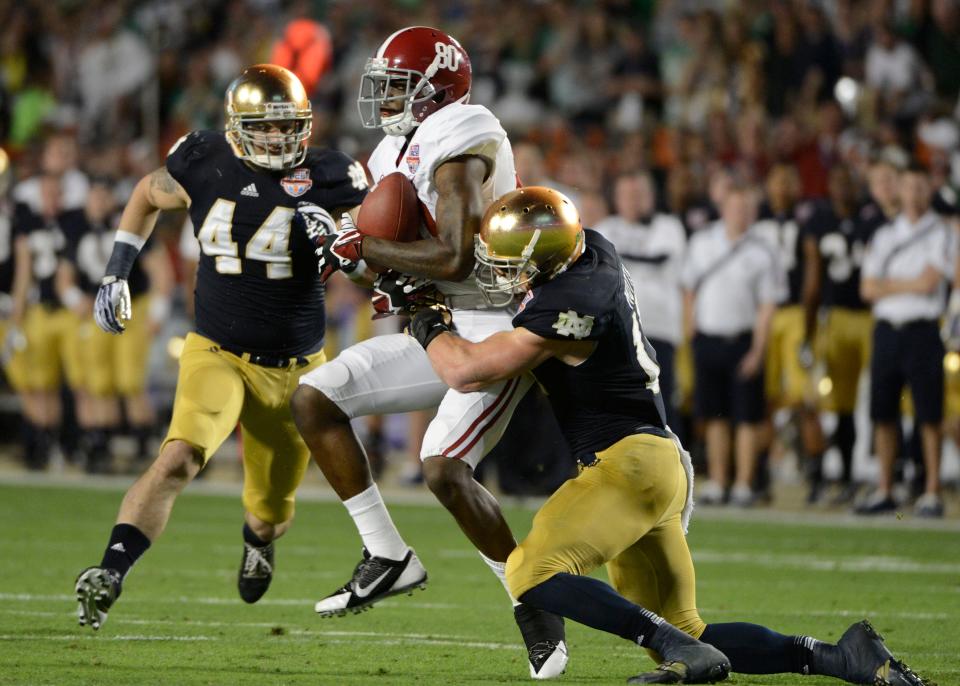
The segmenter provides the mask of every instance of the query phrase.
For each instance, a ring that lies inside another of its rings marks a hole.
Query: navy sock
[[[256,533],[251,529],[247,523],[244,523],[243,530],[243,537],[244,541],[252,546],[259,548],[267,546],[271,542],[264,541],[256,535]]]
[[[853,414],[840,414],[838,417],[838,422],[835,433],[835,443],[841,454],[843,469],[843,475],[842,479],[844,483],[850,483],[852,478],[852,469],[853,453],[856,436],[856,432]]]
[[[100,567],[116,570],[122,578],[127,574],[132,566],[149,547],[151,542],[135,525],[125,524],[116,524],[111,533],[110,540],[106,549]]]
[[[843,678],[842,673],[844,668],[842,655],[836,646],[819,641],[808,636],[785,636],[760,625],[738,622],[733,623],[709,624],[699,640],[717,648],[730,659],[732,671],[750,674],[766,674],[787,673],[816,674]]]
[[[526,592],[517,600],[570,619],[590,627],[614,634],[645,647],[649,646],[652,639],[663,619],[651,612],[626,600],[607,584],[593,578],[565,573],[559,573]]]

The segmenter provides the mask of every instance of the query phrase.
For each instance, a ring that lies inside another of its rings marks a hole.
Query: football
[[[372,189],[361,204],[356,223],[358,230],[365,235],[400,242],[409,242],[417,239],[422,221],[420,205],[415,187],[411,181],[400,172],[395,172],[382,178]]]

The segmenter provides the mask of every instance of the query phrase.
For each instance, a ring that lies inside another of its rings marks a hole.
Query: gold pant
[[[326,362],[322,351],[306,357],[308,363],[299,367],[294,360],[285,368],[265,368],[220,349],[216,342],[194,333],[189,333],[183,348],[171,423],[163,445],[174,440],[182,440],[199,449],[205,463],[240,422],[242,429],[242,448],[244,472],[243,504],[247,510],[263,521],[274,524],[285,522],[293,516],[295,491],[301,481],[309,460],[309,451],[296,429],[289,405],[301,375]]]
[[[669,439],[640,433],[623,439],[598,455],[598,461],[559,488],[536,514],[530,534],[511,554],[506,565],[507,584],[515,598],[559,573],[586,575],[605,562],[613,586],[627,599],[660,615],[676,627],[698,638],[706,627],[696,609],[695,572],[680,519],[687,497],[687,478],[675,443]]]

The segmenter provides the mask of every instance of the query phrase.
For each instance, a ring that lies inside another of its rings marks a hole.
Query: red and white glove
[[[298,204],[297,214],[303,222],[308,236],[313,243],[318,260],[318,268],[323,284],[335,271],[353,272],[362,258],[361,249],[363,235],[358,231],[349,214],[342,214],[338,230],[330,214],[321,207],[312,203],[302,202]]]
[[[403,274],[390,270],[379,276],[374,283],[374,293],[372,301],[376,312],[372,319],[379,319],[389,316],[412,313],[421,308],[443,304],[443,297],[431,280]]]

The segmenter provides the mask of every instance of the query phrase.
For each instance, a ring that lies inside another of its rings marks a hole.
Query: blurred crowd
[[[25,421],[3,424],[5,442],[22,430],[26,464],[43,469],[54,452],[78,456],[91,472],[110,469],[110,444],[119,431],[136,438],[135,454],[149,457],[169,409],[177,335],[189,328],[192,258],[196,254],[182,216],[163,217],[142,266],[143,330],[125,352],[112,349],[90,326],[91,299],[109,252],[110,231],[135,181],[162,162],[168,147],[190,129],[222,128],[224,88],[248,64],[277,60],[298,73],[310,91],[315,111],[314,144],[339,148],[363,161],[379,137],[361,128],[355,102],[362,65],[387,35],[408,24],[436,25],[458,38],[473,60],[473,102],[489,106],[510,134],[522,182],[556,187],[575,200],[585,223],[612,237],[656,308],[641,313],[668,377],[668,414],[690,444],[701,443],[709,471],[702,499],[751,506],[766,494],[767,457],[796,452],[809,481],[811,502],[824,499],[822,456],[831,444],[842,454],[836,503],[854,498],[855,412],[880,416],[856,380],[871,367],[866,354],[856,360],[855,407],[838,407],[817,326],[832,305],[867,313],[884,295],[853,303],[822,300],[831,273],[856,280],[870,240],[848,241],[843,267],[822,226],[831,212],[869,233],[898,218],[918,198],[901,196],[905,186],[929,185],[927,203],[953,235],[953,188],[960,185],[960,4],[955,0],[620,0],[581,2],[183,0],[87,2],[25,0],[0,7],[0,143],[5,153],[0,226],[0,324],[6,333],[0,355],[6,364],[26,348],[38,356],[7,374]],[[697,318],[710,283],[706,235],[739,224],[765,241],[776,259],[769,289],[721,303],[747,312],[737,331]],[[901,431],[901,422],[879,422],[896,432],[858,439],[881,458],[879,490],[860,504],[863,512],[892,509],[894,455],[916,454],[918,513],[942,513],[937,461],[928,455],[939,441],[940,419],[907,402],[903,414],[938,433]],[[365,294],[339,281],[328,296],[329,353],[371,333]],[[713,377],[696,336],[718,336],[728,345],[749,328],[751,339],[740,352],[742,379]],[[31,275],[18,285],[13,269],[14,235],[29,232]],[[378,453],[393,450],[387,426],[377,420],[367,431]],[[940,319],[952,275],[944,272],[929,296],[942,304],[925,318]],[[802,267],[807,247],[822,268],[814,285]],[[18,287],[30,290],[30,308],[18,312],[11,296]],[[950,410],[952,359],[946,355],[947,421],[960,421]],[[420,417],[394,439],[416,444]],[[730,390],[750,377],[754,390]],[[870,317],[854,326],[872,332]],[[405,478],[417,479],[415,460]]]

